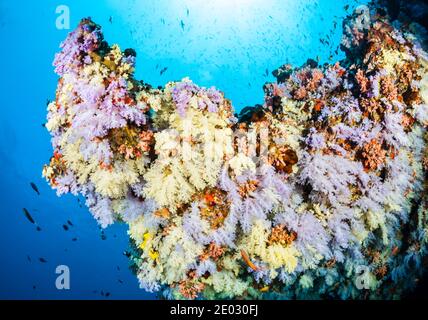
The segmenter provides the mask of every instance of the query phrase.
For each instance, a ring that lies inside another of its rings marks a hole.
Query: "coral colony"
[[[200,87],[187,78],[156,89],[134,78],[135,53],[131,48],[123,51],[116,45],[110,46],[105,42],[99,26],[85,18],[65,41],[54,63],[59,80],[55,101],[49,104],[47,129],[51,132],[54,155],[42,173],[59,195],[70,193],[84,196],[89,210],[103,228],[119,221],[128,224],[131,249],[128,256],[141,287],[169,299],[255,299],[326,298],[359,299],[398,298],[414,286],[426,263],[428,234],[427,193],[428,57],[411,32],[412,25],[391,25],[387,16],[367,7],[360,7],[345,20],[342,46],[347,58],[335,64],[320,66],[312,59],[298,69],[285,64],[273,73],[278,81],[264,85],[265,99],[263,105],[245,108],[239,115],[234,115],[231,103],[218,89]]]

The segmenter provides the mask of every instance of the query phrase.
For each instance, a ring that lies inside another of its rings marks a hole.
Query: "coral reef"
[[[331,298],[352,299],[398,298],[414,286],[427,262],[428,220],[427,186],[428,56],[418,43],[409,26],[395,26],[377,8],[360,7],[345,20],[342,46],[347,58],[335,64],[319,66],[313,59],[298,69],[286,64],[274,72],[278,81],[264,85],[265,99],[263,105],[246,108],[234,116],[231,102],[217,89],[200,87],[187,78],[156,89],[134,78],[135,51],[107,45],[98,25],[87,18],[68,36],[54,62],[59,79],[55,102],[49,103],[47,129],[51,132],[54,155],[42,173],[59,195],[69,192],[85,196],[88,208],[103,228],[120,220],[128,224],[131,244],[130,261],[142,288],[170,299],[220,298],[307,299]]]

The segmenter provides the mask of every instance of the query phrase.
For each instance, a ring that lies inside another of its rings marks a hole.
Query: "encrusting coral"
[[[84,195],[90,211],[103,227],[122,220],[129,225],[131,264],[143,289],[162,293],[162,297],[187,299],[204,298],[397,298],[413,286],[426,264],[428,233],[427,195],[428,56],[405,26],[395,27],[375,9],[361,7],[345,20],[342,47],[347,57],[336,64],[319,66],[313,59],[298,69],[285,65],[274,72],[278,82],[265,84],[265,104],[252,108],[246,108],[238,115],[233,114],[231,102],[217,89],[199,87],[187,78],[156,89],[134,78],[135,51],[107,45],[98,25],[87,18],[68,36],[55,60],[56,72],[60,76],[55,101],[49,104],[47,128],[51,133],[54,155],[42,173],[59,195],[70,192]]]

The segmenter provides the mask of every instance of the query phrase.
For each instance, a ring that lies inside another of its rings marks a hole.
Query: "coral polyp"
[[[156,89],[134,78],[135,51],[107,45],[99,26],[89,19],[84,19],[65,41],[54,62],[59,78],[55,102],[49,103],[47,129],[51,132],[54,155],[42,173],[59,195],[70,192],[83,195],[90,211],[103,228],[120,221],[129,225],[131,264],[142,288],[170,299],[225,298],[261,299],[324,298],[359,299],[398,298],[408,291],[423,271],[427,253],[428,229],[427,176],[428,162],[427,140],[428,110],[428,56],[408,26],[397,27],[375,8],[361,7],[345,20],[342,46],[347,58],[334,64],[319,65],[312,59],[298,69],[286,64],[274,72],[278,81],[264,85],[265,97],[263,105],[246,108],[235,115],[230,101],[218,89],[200,87],[187,78]]]

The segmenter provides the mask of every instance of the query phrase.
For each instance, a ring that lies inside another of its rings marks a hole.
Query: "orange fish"
[[[257,266],[252,263],[247,253],[243,250],[241,250],[241,255],[246,264],[253,270],[255,271],[259,271],[260,270]]]

